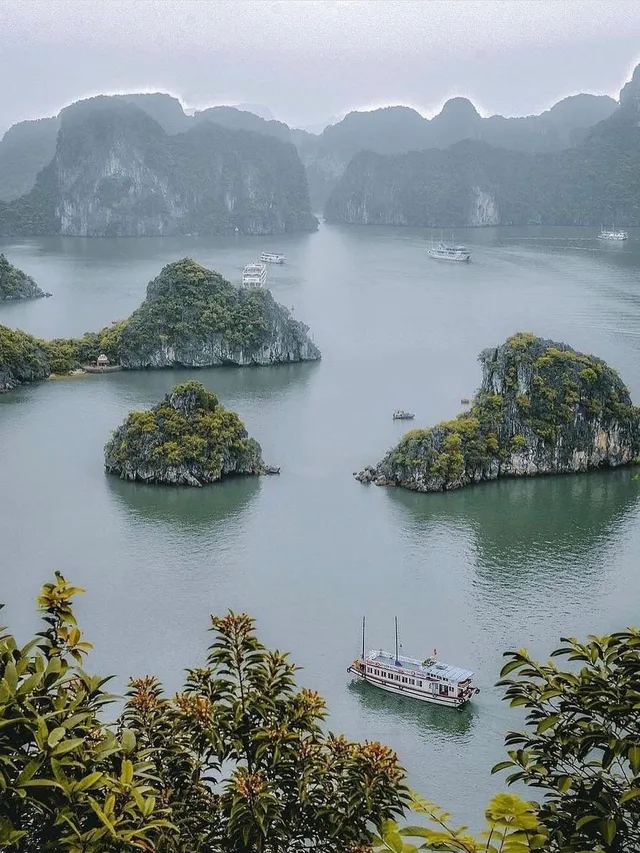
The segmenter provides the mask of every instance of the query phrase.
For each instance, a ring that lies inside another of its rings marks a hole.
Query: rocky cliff
[[[377,466],[367,468],[355,476],[363,482],[373,482],[379,485],[397,485],[423,492],[450,490],[495,478],[582,472],[599,468],[629,464],[640,456],[640,410],[632,405],[627,389],[616,372],[600,359],[577,352],[564,344],[541,339],[531,334],[521,333],[511,337],[501,346],[483,351],[479,358],[482,368],[482,383],[470,409],[451,421],[441,423],[432,428],[410,430]]]
[[[441,227],[544,224],[553,225],[600,225],[602,221],[631,226],[640,224],[640,132],[637,105],[640,101],[640,74],[635,73],[633,80],[622,90],[620,107],[589,131],[574,136],[583,140],[572,147],[544,153],[529,153],[506,149],[516,147],[506,136],[502,149],[487,143],[488,133],[457,143],[443,150],[435,149],[385,156],[362,152],[353,158],[325,206],[325,217],[330,220],[359,224],[384,224]],[[559,103],[550,113],[558,112],[558,126],[564,127],[565,139],[570,122]]]
[[[611,115],[616,110],[617,102],[610,97],[581,94],[564,99],[549,110],[537,116],[507,118],[499,115],[483,118],[467,98],[453,98],[445,103],[440,113],[430,120],[408,107],[388,107],[368,112],[351,112],[341,121],[326,128],[320,136],[308,136],[300,139],[298,146],[307,171],[312,200],[323,206],[353,157],[363,151],[389,155],[429,149],[442,149],[464,140],[475,140],[496,147],[528,153],[558,151],[572,146],[584,138],[588,129]]]
[[[185,259],[165,267],[157,278],[148,285],[146,300],[118,330],[118,340],[115,346],[118,362],[127,369],[162,368],[180,366],[200,367],[226,365],[262,365],[320,359],[320,352],[308,335],[308,326],[293,318],[286,308],[275,301],[268,290],[248,290],[236,288],[217,273],[206,269],[193,261]]]
[[[294,146],[266,135],[230,130],[206,120],[183,133],[167,134],[157,121],[133,103],[122,98],[99,97],[74,104],[62,111],[55,155],[50,165],[41,172],[31,193],[0,207],[0,235],[55,233],[73,236],[156,236],[172,234],[270,234],[315,229],[318,223],[311,213],[305,173]]]
[[[183,486],[201,486],[233,475],[248,474],[256,475],[266,472],[259,443],[250,438],[238,415],[223,408],[215,395],[207,391],[201,384],[192,381],[176,386],[164,400],[149,411],[130,413],[126,420],[114,433],[105,447],[105,467],[108,472],[127,480]]]
[[[4,254],[0,253],[0,301],[8,301],[40,298],[52,295],[42,291],[33,279],[21,270],[9,263]]]
[[[46,379],[51,374],[51,368],[49,356],[43,343],[32,336],[18,330],[12,330],[0,324],[0,394],[12,390],[25,383]]]

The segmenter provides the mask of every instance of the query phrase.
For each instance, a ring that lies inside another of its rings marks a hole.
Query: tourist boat
[[[413,419],[415,416],[415,414],[402,410],[397,410],[393,412],[393,420],[400,419]]]
[[[245,266],[242,275],[242,287],[252,289],[261,288],[266,285],[267,275],[267,266],[263,263],[253,263]]]
[[[362,631],[362,654],[347,668],[347,672],[385,691],[421,701],[457,708],[462,708],[478,691],[473,682],[473,672],[438,660],[436,648],[432,656],[422,660],[400,655],[398,647],[398,625],[396,616],[395,623],[395,655],[383,650],[372,650],[365,654],[365,620],[363,616]]]
[[[431,258],[451,261],[466,262],[470,261],[471,253],[465,246],[448,244],[441,241],[435,246],[431,246],[428,250],[428,254]]]
[[[264,263],[285,264],[286,258],[284,254],[273,252],[265,252],[263,251],[260,256],[260,261]]]
[[[616,230],[615,227],[611,230],[606,230],[602,227],[597,239],[599,239],[618,242],[628,240],[628,233],[623,230]]]

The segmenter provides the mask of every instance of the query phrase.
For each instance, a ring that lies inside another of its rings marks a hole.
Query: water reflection
[[[229,401],[242,399],[243,403],[280,402],[291,393],[303,390],[320,366],[319,361],[258,367],[230,367],[135,371],[124,371],[99,378],[116,398],[130,405],[132,400],[142,401],[138,405],[154,405],[177,384],[190,380],[201,382],[207,389],[215,393],[225,404]]]
[[[466,740],[479,713],[478,708],[471,703],[458,711],[425,702],[415,701],[383,691],[370,684],[354,679],[348,683],[348,691],[354,696],[365,711],[374,718],[394,718],[403,729],[407,723],[424,739],[436,735],[449,740]]]
[[[636,512],[640,495],[640,481],[635,479],[638,469],[626,468],[621,470],[596,472],[584,475],[505,480],[450,493],[426,495],[399,489],[389,490],[389,500],[411,518],[411,530],[414,535],[427,539],[442,528],[460,528],[473,535],[477,566],[481,567],[530,569],[540,562],[567,567],[596,563],[601,552],[619,532],[627,519]]]
[[[115,476],[105,474],[105,480],[116,505],[128,516],[135,515],[146,521],[161,525],[169,524],[189,532],[197,532],[217,526],[247,511],[256,500],[260,489],[260,478],[248,476],[231,479],[201,488],[174,488],[169,486],[149,485],[124,481]]]

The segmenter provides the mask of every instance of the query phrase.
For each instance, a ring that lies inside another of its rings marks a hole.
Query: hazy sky
[[[175,93],[189,106],[244,102],[265,104],[281,119],[297,126],[311,125],[351,109],[406,102],[431,115],[450,95],[468,95],[483,112],[522,115],[540,111],[567,94],[579,91],[616,94],[640,55],[640,0],[488,0],[479,3],[474,0],[398,0],[167,0],[0,0],[0,132],[17,120],[51,114],[67,103],[97,92],[160,90]]]

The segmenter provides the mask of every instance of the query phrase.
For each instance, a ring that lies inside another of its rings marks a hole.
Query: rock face
[[[320,359],[321,353],[308,336],[308,326],[292,318],[288,310],[274,300],[269,291],[237,289],[217,273],[206,269],[193,261],[185,259],[165,267],[157,278],[148,285],[146,300],[120,328],[117,346],[117,361],[125,368],[206,367],[228,365],[262,365]]]
[[[453,420],[428,429],[415,429],[408,432],[376,467],[368,467],[355,476],[362,482],[400,486],[424,492],[449,490],[496,478],[582,472],[605,467],[615,467],[631,463],[640,456],[640,410],[632,405],[628,392],[617,373],[598,358],[577,352],[564,344],[541,339],[528,333],[518,333],[501,346],[483,351],[479,358],[483,372],[482,384],[470,409]]]
[[[305,172],[294,146],[267,135],[226,129],[207,120],[193,126],[186,132],[169,135],[148,113],[126,99],[99,97],[74,104],[61,112],[55,157],[39,175],[33,191],[0,209],[0,235],[56,233],[72,236],[145,236],[213,234],[273,234],[317,228],[317,219],[311,214]]]
[[[542,152],[557,151],[570,147],[582,139],[589,128],[610,116],[617,107],[616,101],[610,97],[581,94],[564,99],[549,110],[537,116],[507,118],[497,115],[486,118],[480,116],[472,103],[467,98],[453,98],[445,103],[440,113],[430,120],[408,107],[388,107],[368,112],[351,112],[341,121],[326,128],[321,135],[301,137],[297,144],[307,171],[312,200],[322,208],[353,157],[363,150],[388,155],[428,149],[442,149],[464,140],[476,140],[492,146],[523,152]]]
[[[589,130],[576,124],[575,117],[583,114],[583,95],[559,103],[545,115],[555,130],[550,136],[565,144],[521,146],[510,132],[521,125],[503,125],[504,134],[489,132],[489,124],[499,117],[474,120],[470,109],[455,107],[456,125],[448,124],[449,130],[475,122],[478,130],[450,147],[383,156],[363,151],[354,156],[325,205],[325,219],[349,223],[447,227],[498,225],[598,225],[606,221],[622,226],[640,225],[640,107],[640,71],[635,71],[633,80],[621,91],[620,105]],[[500,119],[501,122],[528,122],[534,119]]]
[[[32,278],[16,267],[10,264],[4,254],[0,253],[0,301],[8,301],[40,298],[52,295],[42,291]]]
[[[46,379],[51,374],[51,368],[49,356],[42,342],[23,332],[0,325],[0,394],[12,390],[25,383]]]
[[[105,447],[105,467],[108,472],[127,480],[183,486],[201,486],[234,475],[266,473],[259,443],[250,438],[238,415],[223,408],[216,397],[197,382],[187,382],[174,388],[163,401],[149,411],[131,413],[123,424],[115,431]]]

